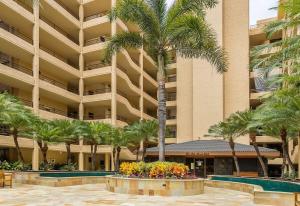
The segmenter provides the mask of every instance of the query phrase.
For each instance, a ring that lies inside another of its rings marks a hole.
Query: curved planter
[[[179,179],[181,180],[175,179],[148,179],[128,178],[109,176],[107,176],[105,181],[106,183],[106,189],[111,192],[126,194],[144,195],[155,196],[181,196],[198,195],[204,192],[204,179]]]

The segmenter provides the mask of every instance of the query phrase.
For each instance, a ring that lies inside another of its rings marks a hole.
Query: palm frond
[[[135,48],[133,49],[141,48],[143,44],[143,39],[139,33],[133,32],[122,32],[124,33],[116,34],[116,35],[112,37],[111,41],[109,42],[105,51],[105,55],[104,60],[108,62],[110,62],[112,56],[121,50],[127,48]]]

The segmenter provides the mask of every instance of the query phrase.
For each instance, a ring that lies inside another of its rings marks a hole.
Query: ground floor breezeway
[[[47,156],[48,162],[52,165],[54,169],[58,170],[61,167],[66,164],[67,160],[67,153],[64,151],[55,151],[49,150]],[[71,153],[72,163],[76,163],[77,167],[82,169],[80,170],[92,170],[91,157],[90,153]],[[96,153],[96,170],[101,171],[110,171],[114,169],[111,160],[111,153]],[[0,147],[0,162],[5,160],[9,162],[14,162],[18,160],[17,152],[15,148],[5,147]],[[24,157],[25,164],[32,165],[32,164],[33,157],[32,159],[33,153],[33,149],[27,148],[22,148],[21,150]],[[39,162],[41,163],[43,155],[39,154]]]

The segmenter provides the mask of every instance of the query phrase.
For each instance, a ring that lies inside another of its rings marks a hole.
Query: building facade
[[[109,10],[116,4],[116,0],[41,0],[39,5],[29,5],[23,0],[0,0],[0,90],[9,92],[17,96],[36,114],[45,119],[57,119],[72,118],[89,121],[102,121],[121,127],[141,119],[156,119],[157,97],[156,66],[154,62],[144,50],[124,50],[112,58],[111,64],[105,64],[101,61],[106,43],[113,34],[129,30],[138,31],[135,26],[118,20],[110,23],[106,15]],[[227,51],[229,63],[228,73],[218,74],[208,62],[202,59],[185,59],[173,53],[172,63],[168,67],[168,74],[166,86],[167,94],[167,124],[168,134],[167,143],[179,143],[193,140],[204,139],[210,126],[224,119],[234,112],[248,109],[253,102],[253,95],[250,91],[251,80],[248,67],[249,63],[249,45],[253,46],[249,41],[249,0],[220,0],[218,6],[207,13],[207,19],[216,32],[219,43]],[[77,145],[72,145],[73,160],[78,162],[80,171],[90,169],[89,147],[81,142]],[[31,140],[19,138],[27,163],[32,161],[34,170],[38,168],[39,150],[36,144]],[[0,158],[17,159],[12,138],[5,135],[3,130],[0,139]],[[111,148],[107,146],[99,146],[97,159],[99,163],[98,169],[112,170],[111,159]],[[64,145],[56,145],[49,148],[49,160],[58,163],[64,162],[66,154]],[[131,152],[124,149],[120,157],[125,160],[134,158]],[[249,138],[246,136],[238,138],[239,143],[249,144]],[[253,35],[250,30],[250,41]]]

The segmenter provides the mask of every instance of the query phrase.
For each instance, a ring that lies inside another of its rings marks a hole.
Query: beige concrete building
[[[106,15],[117,0],[41,0],[41,5],[27,5],[24,0],[0,0],[0,90],[6,90],[17,96],[40,117],[48,119],[73,118],[89,121],[102,121],[121,127],[140,119],[151,119],[156,118],[157,101],[156,65],[144,50],[125,50],[114,56],[110,65],[103,64],[101,60],[106,43],[112,35],[128,30],[135,31],[136,27],[118,20],[110,24]],[[176,143],[199,139],[207,139],[206,134],[209,127],[227,117],[233,112],[247,109],[258,101],[257,93],[250,93],[249,86],[253,83],[248,71],[249,58],[249,45],[253,46],[262,41],[254,33],[255,28],[250,31],[250,42],[249,38],[249,0],[220,0],[218,6],[208,12],[207,20],[215,30],[220,44],[224,47],[228,54],[229,64],[229,71],[223,74],[218,74],[208,62],[202,59],[184,59],[173,53],[172,63],[168,66],[167,99],[167,125],[169,133],[168,143]],[[72,145],[72,153],[81,170],[90,169],[89,147],[81,142],[77,145]],[[32,161],[35,170],[38,166],[38,148],[31,140],[21,139],[20,143],[28,162]],[[111,148],[107,146],[99,146],[98,154],[99,169],[110,170]],[[11,159],[16,158],[11,137],[0,136],[0,156],[7,156]],[[64,162],[65,156],[65,149],[63,145],[50,146],[49,159],[57,163]],[[120,155],[124,159],[132,159],[132,155],[127,149]],[[236,141],[249,144],[249,137],[241,137]]]
[[[224,0],[219,2],[218,6],[212,10],[208,12],[207,19],[216,32],[220,44],[224,47],[228,54],[229,66],[228,72],[219,75],[210,64],[206,60],[198,59],[184,59],[180,57],[174,58],[174,64],[170,65],[169,75],[168,79],[169,81],[166,86],[168,93],[168,119],[167,123],[169,130],[173,133],[176,138],[175,142],[181,142],[200,139],[204,139],[209,127],[227,117],[232,113],[238,111],[242,111],[249,108],[249,72],[248,68],[249,60],[249,5],[247,0],[232,0],[228,1]],[[237,140],[243,143],[249,143],[248,137],[242,137]]]
[[[250,48],[260,45],[272,43],[280,40],[285,37],[283,37],[283,32],[278,33],[274,35],[271,39],[267,39],[265,34],[263,31],[264,26],[282,16],[280,13],[277,17],[271,18],[258,21],[256,25],[252,25],[250,28]],[[271,92],[268,88],[264,88],[263,89],[264,85],[259,85],[262,78],[258,72],[252,71],[250,74],[250,108],[254,109],[261,104],[260,98]],[[259,145],[265,147],[275,149],[282,152],[281,145],[281,140],[278,138],[262,135],[257,136],[257,141]],[[300,157],[298,151],[299,147],[298,142],[299,140],[295,139],[290,141],[288,146],[290,155],[292,161],[296,166],[298,163],[298,172],[299,170],[299,166],[298,162]],[[278,173],[280,172],[283,159],[281,156],[280,158],[276,158],[272,160],[268,160],[269,169],[273,174],[274,172]],[[263,55],[267,55],[272,52],[272,50],[267,52]],[[277,73],[281,71],[279,67],[279,70],[274,72]]]

